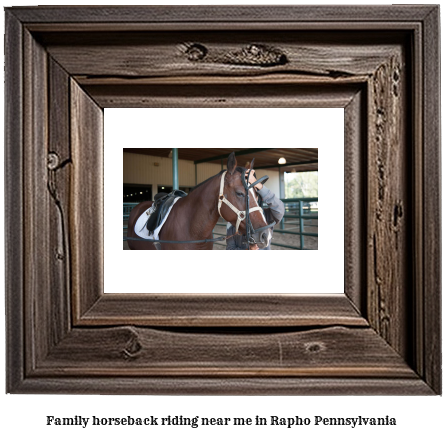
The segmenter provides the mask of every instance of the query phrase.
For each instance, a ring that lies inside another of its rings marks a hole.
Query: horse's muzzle
[[[260,250],[261,249],[265,248],[269,245],[270,239],[270,234],[269,229],[268,229],[253,235],[253,238],[257,244]]]

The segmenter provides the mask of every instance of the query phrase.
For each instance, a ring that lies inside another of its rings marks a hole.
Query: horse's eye
[[[236,195],[239,197],[244,197],[244,193],[240,192],[236,192]]]

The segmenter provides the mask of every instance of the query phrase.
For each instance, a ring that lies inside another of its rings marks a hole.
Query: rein
[[[237,232],[237,233],[227,237],[226,236],[222,236],[218,238],[212,239],[197,240],[183,241],[179,241],[159,240],[155,240],[143,238],[137,238],[125,237],[124,236],[123,241],[131,240],[136,241],[149,241],[153,243],[169,243],[173,244],[182,243],[203,243],[216,242],[226,240],[235,236],[236,235],[241,234]]]

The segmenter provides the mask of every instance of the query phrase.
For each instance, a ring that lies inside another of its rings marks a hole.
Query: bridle
[[[223,202],[237,215],[236,230],[236,235],[242,221],[245,220],[246,232],[246,239],[249,245],[257,243],[252,236],[257,233],[259,233],[275,225],[275,221],[270,224],[254,230],[250,217],[250,213],[257,211],[264,212],[260,206],[249,208],[249,190],[253,188],[260,183],[264,184],[269,178],[268,176],[264,176],[250,185],[249,184],[249,176],[251,172],[249,173],[246,181],[246,171],[249,169],[244,169],[241,175],[241,179],[246,192],[246,210],[242,211],[238,210],[224,195],[224,182],[227,171],[223,172],[221,177],[219,194],[218,205],[218,211],[221,217],[226,220],[221,213],[221,207]]]
[[[247,201],[247,207],[245,211],[241,211],[236,208],[224,195],[224,186],[225,176],[227,172],[226,170],[222,175],[220,183],[220,189],[218,203],[218,211],[220,216],[225,220],[221,213],[221,209],[222,203],[224,203],[235,212],[237,216],[236,229],[236,234],[242,221],[246,219],[248,215],[247,212],[249,203]],[[250,212],[258,211],[262,211],[261,207],[257,206],[251,209]],[[247,198],[249,201],[249,193],[247,193]]]

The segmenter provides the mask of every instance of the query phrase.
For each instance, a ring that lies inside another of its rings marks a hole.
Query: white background
[[[127,292],[186,293],[226,293],[226,283],[230,284],[235,292],[274,293],[342,293],[344,286],[344,155],[344,110],[340,108],[233,108],[196,108],[152,109],[105,109],[105,194],[105,293]],[[247,253],[240,251],[123,251],[121,234],[122,220],[123,176],[122,147],[169,146],[186,147],[270,147],[319,148],[319,251],[252,251]],[[249,290],[245,289],[244,270],[245,256],[251,261],[247,263],[257,268],[255,285]],[[161,288],[159,283],[165,278],[170,278],[171,270],[179,266],[184,270],[180,278]],[[198,121],[202,133],[198,136],[189,136],[185,133]]]
[[[130,434],[134,437],[168,437],[176,434],[182,437],[200,436],[207,437],[243,436],[250,433],[259,438],[272,436],[279,437],[356,437],[361,438],[378,436],[383,438],[417,436],[440,436],[443,430],[441,420],[443,406],[442,397],[221,397],[202,397],[180,396],[173,397],[129,396],[0,395],[0,433],[6,437],[25,436],[78,438],[84,436],[96,437],[105,435],[109,438]],[[230,417],[259,415],[265,417],[270,415],[291,416],[295,415],[312,417],[316,415],[329,416],[356,416],[360,415],[381,416],[388,415],[397,417],[398,427],[372,427],[351,429],[350,427],[318,427],[287,429],[282,428],[244,429],[225,428],[221,427],[208,429],[175,428],[157,429],[143,428],[125,429],[116,427],[99,429],[99,434],[95,428],[82,429],[75,427],[58,428],[45,426],[45,415],[71,416],[75,415],[92,416],[146,416],[151,414],[157,416],[178,415],[223,416]],[[0,360],[0,392],[4,391],[4,360]],[[1,300],[0,327],[4,330],[4,300]],[[0,187],[3,200],[3,165],[0,165]],[[2,5],[29,5],[33,2],[15,1]],[[271,3],[258,0],[242,0],[242,4]],[[0,355],[4,358],[4,335],[0,339]],[[4,265],[0,263],[1,284],[4,284]],[[96,0],[94,4],[113,4],[111,0],[101,1]],[[341,4],[355,4],[356,1],[339,0]],[[365,1],[365,3],[387,4],[390,2],[378,2]],[[302,4],[329,3],[303,1]],[[279,4],[298,3],[279,0]],[[3,243],[4,234],[0,232],[0,243]],[[2,225],[4,212],[2,208],[0,214]],[[52,4],[62,4],[60,0]],[[135,1],[131,4],[142,3]]]

